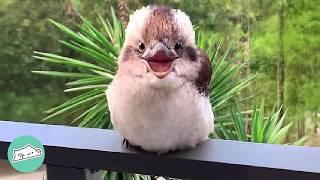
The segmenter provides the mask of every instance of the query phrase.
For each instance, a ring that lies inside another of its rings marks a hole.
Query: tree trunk
[[[315,114],[315,123],[314,132],[312,132],[316,135],[320,135],[318,133],[318,127],[319,129],[318,122],[318,111],[316,110],[314,110]]]
[[[74,12],[72,2],[71,0],[67,0],[65,8],[65,12],[66,16],[72,16],[73,14],[73,10]]]
[[[119,17],[122,21],[124,25],[124,27],[126,27],[128,23],[129,17],[129,11],[128,6],[127,2],[128,4],[127,0],[118,0],[118,15]]]
[[[278,98],[277,102],[278,108],[279,108],[284,105],[284,90],[285,72],[285,63],[284,44],[284,39],[283,41],[284,33],[284,27],[285,21],[284,10],[285,12],[284,2],[282,2],[281,5],[279,12],[279,52],[278,69],[277,73],[278,73],[278,88],[277,92]],[[280,118],[283,114],[283,107],[280,113]]]
[[[245,74],[248,75],[250,74],[250,66],[249,62],[250,58],[250,22],[249,11],[249,7],[248,9],[244,14],[244,19],[242,23],[243,28],[242,29],[244,34],[243,39],[244,39],[243,43],[243,47],[245,66]],[[242,97],[248,97],[253,94],[251,93],[253,92],[251,87],[247,86],[244,92],[244,96]],[[250,119],[249,114],[246,114],[245,118],[246,120],[246,128],[247,132],[249,132],[250,126]],[[250,103],[248,102],[246,102],[246,109],[249,109],[250,107]]]
[[[303,117],[299,120],[298,125],[298,132],[297,130],[298,135],[298,139],[302,138],[305,134],[305,122],[309,115],[306,116],[305,114],[304,116],[301,116]]]

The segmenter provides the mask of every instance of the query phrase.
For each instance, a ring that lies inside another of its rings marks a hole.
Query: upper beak
[[[159,42],[148,51],[147,50],[143,56],[144,59],[148,61],[161,61],[165,62],[168,61],[172,61],[176,59],[177,58],[175,53],[168,49],[163,43]]]
[[[163,43],[159,42],[152,48],[145,52],[145,53],[142,57],[146,60],[151,70],[157,77],[161,79],[171,72],[172,68],[173,61],[177,58],[177,56],[175,52],[165,46]]]

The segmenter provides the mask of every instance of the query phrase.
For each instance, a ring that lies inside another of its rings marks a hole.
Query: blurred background
[[[292,130],[292,136],[302,137],[306,134],[314,134],[308,144],[320,146],[320,139],[317,135],[320,115],[320,1],[300,0],[281,1],[273,0],[203,0],[199,1],[181,0],[160,0],[156,1],[134,0],[130,1],[120,0],[0,0],[0,119],[17,121],[38,122],[44,117],[43,111],[49,108],[60,104],[72,95],[63,92],[67,79],[63,78],[59,79],[32,74],[30,70],[60,70],[67,67],[50,65],[43,61],[35,60],[32,56],[34,51],[48,52],[70,57],[76,56],[73,51],[62,47],[58,40],[67,38],[47,20],[50,18],[71,27],[76,28],[76,23],[80,21],[79,13],[94,23],[97,19],[99,14],[104,18],[110,18],[110,6],[114,7],[119,18],[126,22],[128,21],[128,16],[136,9],[149,4],[164,4],[184,10],[191,18],[194,25],[199,27],[209,34],[213,34],[216,42],[220,42],[224,48],[231,47],[231,52],[240,54],[247,63],[243,71],[239,76],[251,73],[256,74],[256,80],[238,96],[254,95],[254,99],[258,101],[264,98],[267,108],[270,112],[275,104],[283,104],[288,110],[286,119],[297,122]],[[246,101],[243,109],[251,109],[251,101]]]

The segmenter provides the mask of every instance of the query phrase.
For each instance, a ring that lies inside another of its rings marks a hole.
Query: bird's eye
[[[181,42],[177,42],[175,45],[175,47],[174,47],[176,51],[182,49],[183,47]]]
[[[144,43],[140,41],[139,44],[139,51],[142,52],[145,50],[145,44]]]

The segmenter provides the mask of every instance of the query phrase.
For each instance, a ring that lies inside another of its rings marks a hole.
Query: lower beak
[[[150,68],[150,69],[154,74],[156,76],[160,79],[164,78],[167,75],[172,71],[173,67],[173,63],[176,58],[174,54],[170,52],[170,51],[166,46],[161,43],[159,43],[151,49],[145,57],[146,60]]]

